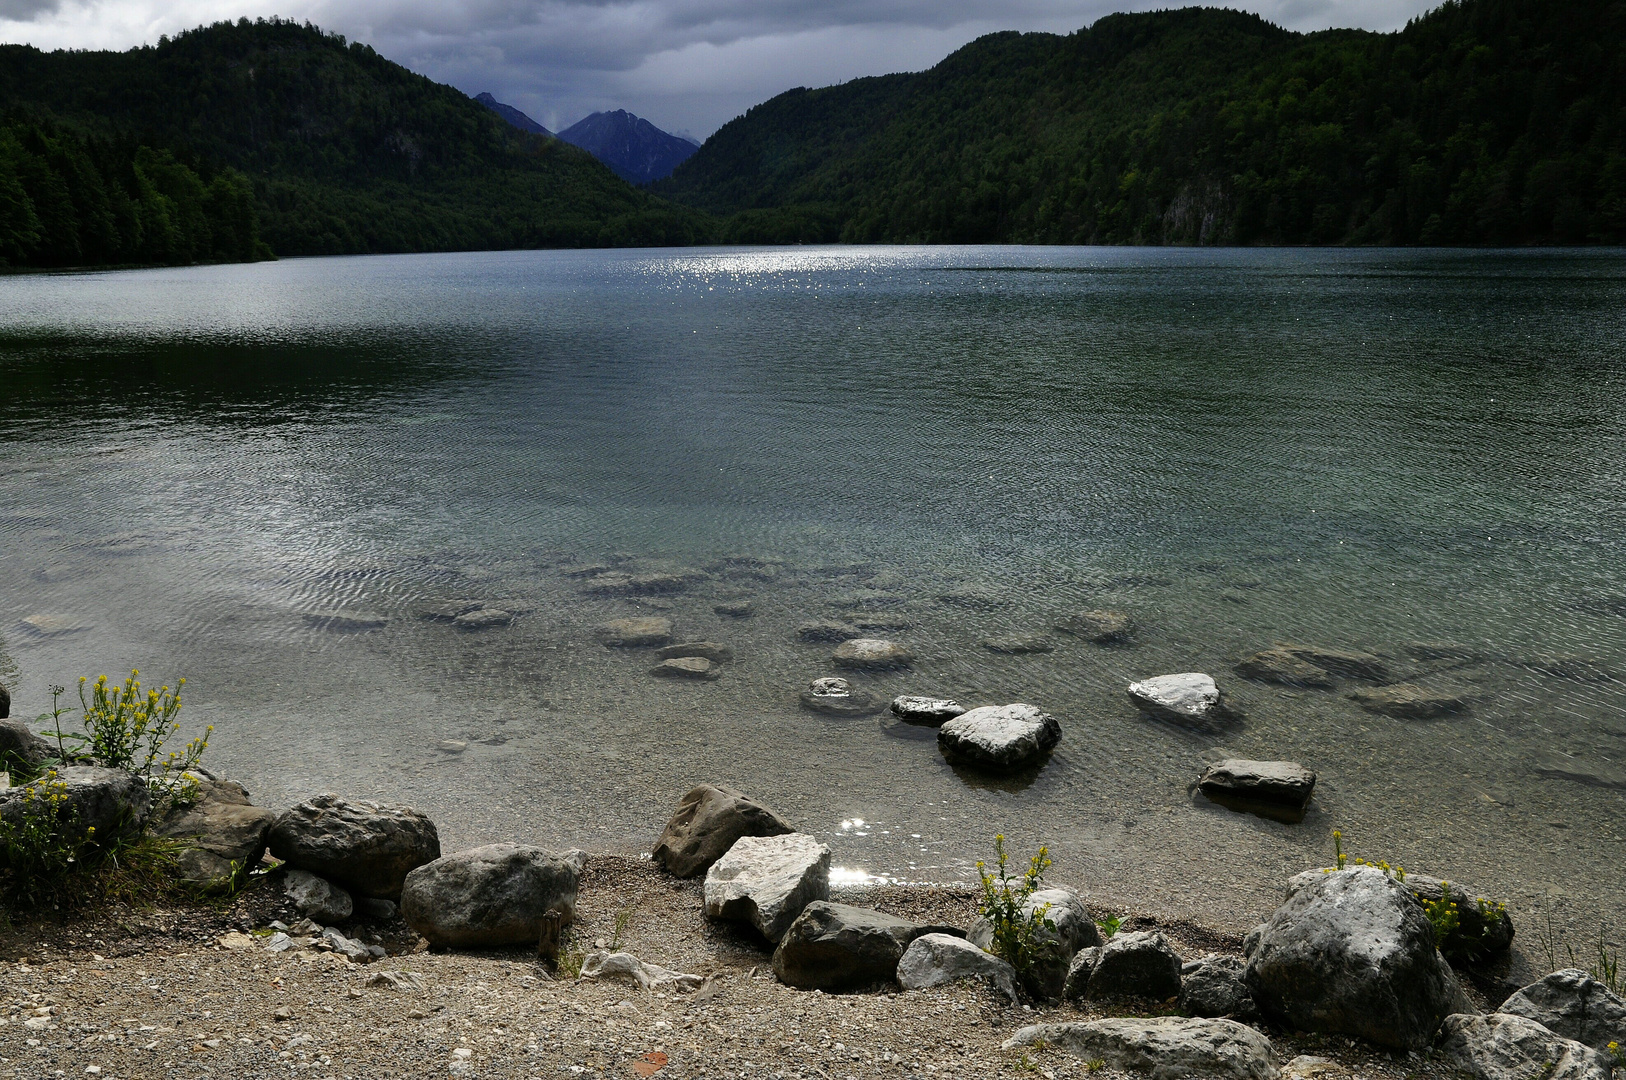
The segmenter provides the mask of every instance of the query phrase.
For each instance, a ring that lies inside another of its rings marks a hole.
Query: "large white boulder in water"
[[[1234,720],[1234,716],[1223,700],[1224,696],[1211,676],[1196,671],[1154,677],[1129,684],[1127,694],[1143,711],[1157,718],[1191,727],[1210,729]]]
[[[1384,1046],[1416,1051],[1429,1045],[1442,1020],[1450,1014],[1474,1012],[1452,970],[1436,948],[1434,929],[1423,909],[1406,888],[1379,868],[1358,867],[1325,873],[1302,884],[1268,922],[1250,934],[1251,950],[1245,977],[1264,1015],[1292,1029],[1354,1035]]]
[[[704,908],[708,917],[750,923],[770,941],[777,943],[809,902],[829,899],[830,848],[807,834],[791,833],[768,837],[742,836],[708,871],[704,885]]]
[[[1038,1045],[1057,1047],[1087,1061],[1104,1062],[1115,1069],[1148,1073],[1156,1080],[1174,1080],[1184,1076],[1223,1077],[1233,1080],[1278,1080],[1279,1068],[1273,1047],[1268,1038],[1247,1025],[1228,1020],[1160,1017],[1145,1019],[1107,1019],[1085,1022],[1037,1024],[1022,1028],[1001,1046],[1005,1051]]]
[[[938,730],[938,745],[949,762],[966,764],[992,771],[1012,771],[1038,761],[1058,744],[1061,738],[1061,729],[1055,718],[1032,705],[1018,703],[1000,706],[985,706],[971,710],[945,723]]]

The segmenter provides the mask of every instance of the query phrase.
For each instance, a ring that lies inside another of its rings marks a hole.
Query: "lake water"
[[[1019,854],[1048,842],[1060,878],[1107,904],[1168,909],[1239,927],[1271,909],[1286,874],[1328,860],[1335,826],[1357,853],[1467,882],[1528,912],[1552,908],[1577,940],[1626,925],[1626,253],[952,248],[461,253],[0,279],[0,673],[23,716],[49,707],[48,686],[138,666],[152,682],[188,676],[188,725],[216,724],[210,762],[273,807],[324,789],[408,803],[434,814],[449,848],[500,839],[645,850],[679,796],[699,780],[738,785],[829,842],[849,873],[963,881],[1001,829]],[[927,728],[805,712],[797,693],[832,669],[829,646],[797,641],[798,624],[835,617],[879,624],[918,655],[911,671],[852,677],[865,691],[940,693],[967,704],[1033,702],[1061,719],[1064,742],[1041,772],[995,783],[945,765]],[[1290,689],[1238,677],[1236,659],[1279,641],[1376,651],[1399,676],[1466,697],[1467,712],[1425,722],[1372,714],[1337,690]],[[1293,826],[1222,810],[1189,791],[1214,751],[1301,761],[1321,773],[1313,812]],[[738,657],[715,683],[655,679],[650,651],[604,648],[592,628],[632,614],[673,618],[679,639],[723,641]],[[1123,693],[1132,678],[1210,671],[1247,720],[1217,735],[1143,719]],[[1050,630],[1070,611],[1126,610],[1140,627],[1133,646],[1104,648]],[[423,604],[467,597],[521,612],[511,626],[469,634],[418,615]],[[686,573],[683,592],[600,597],[568,570]],[[982,646],[990,636],[1046,633],[1053,651],[1011,656]],[[755,617],[718,616],[715,605],[743,598]]]

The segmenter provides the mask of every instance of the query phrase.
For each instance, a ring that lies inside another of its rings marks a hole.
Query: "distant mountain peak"
[[[595,113],[560,132],[558,137],[589,152],[627,181],[637,184],[647,184],[665,178],[680,164],[695,153],[700,145],[693,140],[663,131],[648,121],[622,109]]]
[[[547,136],[554,136],[551,132],[515,107],[498,101],[490,92],[482,92],[475,96],[474,100],[496,113],[514,127],[524,131]]]

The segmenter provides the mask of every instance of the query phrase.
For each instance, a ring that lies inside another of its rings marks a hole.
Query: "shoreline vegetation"
[[[341,36],[279,19],[214,24],[123,53],[0,47],[0,266],[37,268],[242,261],[270,256],[575,247],[828,243],[950,243],[1455,246],[1599,245],[1626,242],[1626,27],[1618,3],[1452,0],[1393,33],[1285,31],[1251,15],[1202,7],[1109,17],[1071,35],[999,33],[972,42],[929,71],[786,92],[725,125],[669,178],[647,189],[631,187],[586,153],[555,139],[519,131],[459,91],[414,74]]]
[[[1534,927],[1547,958],[1511,955],[1516,929],[1506,905],[1437,879],[1353,857],[1335,831],[1333,863],[1291,877],[1277,912],[1244,936],[1087,903],[1079,891],[1047,882],[1052,863],[1043,847],[1016,871],[999,836],[977,887],[831,883],[830,848],[741,791],[703,783],[684,795],[646,858],[589,854],[501,842],[443,853],[434,821],[410,807],[319,794],[275,813],[202,765],[212,728],[175,750],[184,681],[153,690],[134,672],[122,683],[80,680],[77,717],[58,686],[38,734],[18,719],[0,719],[0,747],[16,785],[0,789],[1,980],[0,1061],[109,1077],[149,1077],[190,1063],[254,1076],[286,1071],[353,1076],[482,1075],[789,1076],[1214,1076],[1237,1080],[1338,1080],[1345,1077],[1606,1080],[1626,1064],[1626,1002],[1617,953],[1602,942],[1590,962]],[[951,702],[905,697],[894,705],[953,735],[940,741],[976,769],[1006,770],[1012,745],[1026,762],[1055,744],[1031,738],[1050,718],[1019,704],[957,712]],[[1246,801],[1303,806],[1315,775],[1291,763],[1225,761],[1209,767],[1202,783]],[[1192,675],[1143,680],[1130,693],[1171,709],[1201,690]]]

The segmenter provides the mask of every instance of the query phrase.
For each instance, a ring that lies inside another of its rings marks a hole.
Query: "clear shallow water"
[[[701,779],[737,784],[833,843],[843,866],[912,879],[961,879],[1000,828],[1020,851],[1049,842],[1061,877],[1108,901],[1170,907],[1238,925],[1269,908],[1284,874],[1326,860],[1334,826],[1363,854],[1467,881],[1528,908],[1544,897],[1582,932],[1625,925],[1626,790],[1543,776],[1553,755],[1607,783],[1626,772],[1626,682],[1562,678],[1530,664],[1557,655],[1626,674],[1626,345],[1626,254],[954,248],[450,254],[0,280],[0,671],[24,716],[47,707],[49,684],[140,665],[147,676],[188,675],[191,719],[218,725],[211,758],[272,806],[325,788],[409,802],[435,813],[450,846],[501,839],[646,848],[679,794]],[[945,693],[969,704],[1029,700],[1062,719],[1065,742],[1040,774],[994,785],[945,766],[926,730],[802,712],[795,694],[830,668],[829,647],[796,642],[798,623],[852,613],[892,621],[919,658],[912,672],[855,678],[874,693]],[[1379,651],[1398,672],[1471,696],[1468,714],[1424,723],[1372,715],[1338,692],[1284,689],[1237,678],[1234,660],[1278,640]],[[1302,761],[1322,773],[1315,811],[1293,827],[1229,813],[1187,792],[1212,747]],[[649,654],[599,647],[590,630],[604,618],[668,614],[682,639],[723,640],[739,654],[718,683],[676,684],[648,676]],[[1188,732],[1140,719],[1122,692],[1129,679],[1185,669],[1211,671],[1248,719],[1221,736]],[[1101,649],[1058,634],[1051,653],[1011,657],[981,647],[986,636],[1045,631],[1070,610],[1126,609],[1142,627],[1133,648]],[[686,592],[654,599],[591,597],[560,568],[583,562],[705,572]],[[470,635],[415,616],[421,603],[462,596],[530,609],[510,628]],[[1465,666],[1414,661],[1408,645],[1455,642],[1486,659]],[[309,616],[338,610],[385,620],[380,628],[344,633]],[[80,630],[44,637],[21,621],[42,613]],[[715,603],[749,597],[757,617],[723,619]]]

